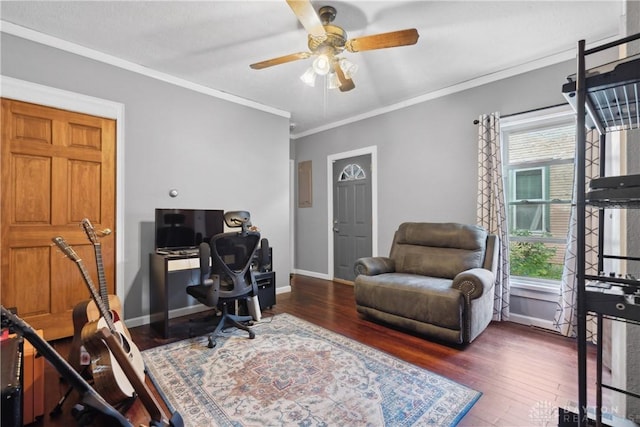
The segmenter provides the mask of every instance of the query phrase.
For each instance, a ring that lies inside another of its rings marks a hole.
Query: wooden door
[[[52,237],[62,236],[77,252],[98,286],[94,249],[80,225],[82,218],[88,218],[97,230],[107,228],[115,230],[115,140],[116,122],[111,120],[2,98],[2,124],[0,162],[1,173],[0,300],[3,306],[17,308],[19,315],[35,328],[44,330],[45,339],[49,340],[73,335],[72,310],[77,303],[91,297],[76,263],[66,258],[52,243]],[[104,269],[109,293],[115,294],[115,235],[111,234],[101,240]]]

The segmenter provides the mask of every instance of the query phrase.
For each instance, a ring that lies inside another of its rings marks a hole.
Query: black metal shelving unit
[[[602,272],[604,259],[611,258],[632,261],[640,261],[639,257],[607,255],[603,253],[604,231],[604,210],[615,208],[621,209],[640,208],[640,174],[621,177],[606,177],[604,165],[606,133],[640,128],[640,55],[632,56],[586,70],[586,57],[640,39],[640,33],[590,49],[586,49],[584,40],[578,41],[577,54],[577,71],[562,88],[563,94],[576,111],[577,118],[576,143],[577,188],[586,188],[585,164],[586,138],[586,128],[597,129],[600,136],[600,177],[590,182],[590,190],[585,192],[579,191],[576,196],[577,224],[577,304],[578,322],[577,326],[578,386],[579,390],[577,422],[578,426],[592,425],[587,412],[587,313],[596,314],[598,321],[598,341],[597,348],[595,425],[602,426],[602,392],[603,388],[640,398],[637,394],[602,383],[602,342],[604,318],[640,324],[640,281],[632,276],[610,277],[602,274],[587,276],[585,254],[585,218],[587,206],[599,208],[599,223],[598,272]],[[612,286],[609,290],[594,286],[587,286],[591,283],[606,283]]]

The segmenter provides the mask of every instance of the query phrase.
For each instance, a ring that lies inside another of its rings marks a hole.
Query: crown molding
[[[217,98],[265,112],[287,118],[291,118],[291,113],[286,111],[269,106],[234,95],[201,85],[164,73],[127,61],[120,58],[36,31],[6,21],[0,20],[0,32],[18,37],[94,60],[133,72],[158,80]]]
[[[169,75],[107,54],[5,21],[0,20],[0,32],[12,35],[92,59],[191,90],[286,118],[291,118],[290,112],[279,109]],[[293,140],[384,114],[405,108],[473,88],[569,60],[574,59],[576,54],[575,49],[570,49],[565,51],[517,66],[506,69],[408,99],[401,102],[373,110],[298,133],[291,133],[289,137]],[[590,44],[586,47],[591,47],[611,42],[620,38],[618,34]]]
[[[290,135],[293,140],[363,120],[432,100],[494,82],[573,59],[576,57],[576,49],[571,49],[553,55],[473,79],[438,90],[434,91],[387,106],[334,122],[302,132]],[[620,39],[620,34],[589,44],[589,47],[605,44]]]

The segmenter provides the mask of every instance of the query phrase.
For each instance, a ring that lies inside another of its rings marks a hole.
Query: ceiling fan
[[[309,0],[287,0],[288,4],[307,32],[309,52],[299,52],[255,63],[249,66],[253,69],[261,69],[298,60],[306,59],[315,56],[311,72],[320,75],[334,73],[337,80],[337,87],[343,92],[351,90],[355,87],[352,78],[353,69],[345,59],[338,57],[345,49],[350,52],[356,52],[416,44],[419,36],[417,29],[408,29],[350,39],[342,28],[331,24],[336,17],[336,9],[331,6],[323,6],[316,12]],[[305,74],[301,77],[305,81]]]

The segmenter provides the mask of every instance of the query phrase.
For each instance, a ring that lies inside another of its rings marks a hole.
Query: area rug
[[[172,410],[178,410],[187,426],[398,426],[455,426],[480,397],[481,393],[382,352],[288,314],[277,314],[254,325],[256,339],[248,340],[246,332],[230,329],[228,336],[218,338],[216,348],[208,349],[206,336],[194,338],[142,351],[149,375]]]

